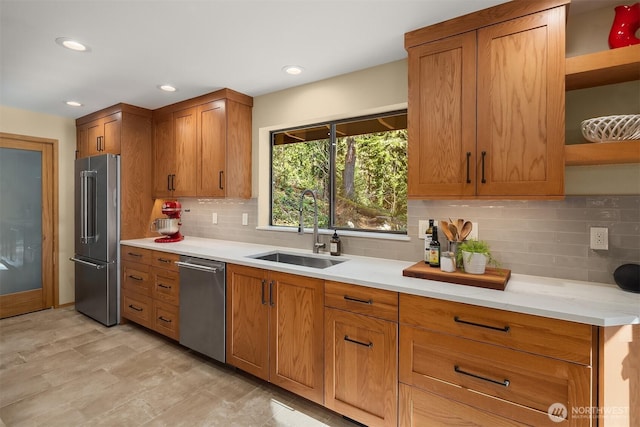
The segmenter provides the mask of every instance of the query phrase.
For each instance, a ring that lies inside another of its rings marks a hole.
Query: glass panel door
[[[54,260],[56,256],[55,233],[57,218],[57,192],[55,186],[56,140],[0,133],[0,319],[54,306],[54,286],[57,269]]]
[[[42,152],[7,148],[0,148],[0,296],[13,293],[38,289],[42,288]]]

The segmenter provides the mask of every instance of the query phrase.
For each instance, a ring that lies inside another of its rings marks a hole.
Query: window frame
[[[320,228],[320,230],[339,230],[344,232],[369,233],[380,235],[385,235],[408,236],[408,218],[404,231],[353,228],[337,226],[335,224],[335,198],[337,193],[335,173],[336,171],[336,152],[337,148],[336,131],[337,126],[342,123],[352,122],[404,114],[408,118],[408,108],[402,108],[378,113],[310,123],[303,125],[271,130],[269,132],[269,227],[281,227],[285,229],[295,228],[295,226],[279,225],[273,223],[273,200],[274,194],[273,163],[274,139],[276,134],[291,131],[321,126],[329,126],[329,206],[329,228]]]

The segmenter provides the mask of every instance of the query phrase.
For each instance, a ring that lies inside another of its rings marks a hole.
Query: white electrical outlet
[[[472,222],[472,229],[468,236],[467,236],[466,240],[477,240],[479,239],[478,234],[478,223],[476,222]]]
[[[212,213],[212,224],[217,224],[218,222],[218,217],[217,213]]]
[[[428,229],[428,220],[419,220],[418,225],[419,229],[418,232],[418,236],[420,239],[424,239],[425,237],[426,230]]]
[[[247,226],[248,224],[248,213],[243,213],[242,216],[242,224],[243,226]]]
[[[590,227],[590,248],[594,250],[608,250],[608,228],[604,227]]]

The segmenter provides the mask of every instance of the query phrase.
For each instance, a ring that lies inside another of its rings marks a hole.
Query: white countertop
[[[310,250],[304,250],[239,242],[191,237],[185,237],[184,241],[173,243],[155,243],[153,238],[125,240],[121,244],[260,268],[388,290],[528,314],[601,326],[614,326],[640,323],[640,294],[623,291],[615,285],[516,274],[512,275],[504,291],[447,283],[438,281],[406,277],[402,275],[402,270],[416,263],[403,261],[347,255],[336,257],[312,254]],[[255,259],[250,257],[275,250],[291,253],[317,256],[348,261],[324,269],[320,269]]]

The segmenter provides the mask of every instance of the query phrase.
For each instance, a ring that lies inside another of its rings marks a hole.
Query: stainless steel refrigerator
[[[119,320],[119,232],[120,220],[119,197],[119,175],[120,159],[118,155],[106,154],[97,156],[77,159],[75,163],[75,255],[71,259],[75,264],[75,306],[76,310],[108,326],[116,325]]]

